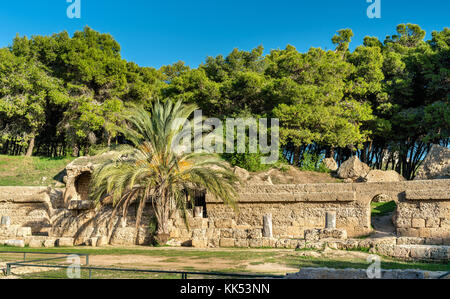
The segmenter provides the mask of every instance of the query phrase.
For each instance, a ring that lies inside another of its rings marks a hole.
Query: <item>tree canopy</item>
[[[363,44],[350,51],[350,45],[353,34],[351,29],[338,30],[332,38],[335,50],[312,48],[303,54],[291,45],[265,54],[262,45],[250,51],[235,49],[226,56],[207,57],[199,67],[191,68],[180,61],[158,69],[140,66],[121,57],[119,44],[111,35],[99,33],[88,27],[72,36],[65,32],[48,36],[16,37],[9,48],[0,49],[0,152],[13,155],[28,154],[54,156],[87,154],[92,146],[121,144],[126,140],[119,130],[124,121],[124,109],[135,104],[150,109],[155,101],[181,101],[199,106],[205,115],[222,119],[238,116],[275,117],[280,119],[280,132],[284,155],[288,162],[298,166],[305,154],[332,156],[340,163],[355,153],[365,162],[376,168],[393,168],[410,179],[433,142],[448,147],[450,120],[449,106],[450,94],[450,28],[433,32],[431,40],[425,40],[425,31],[415,24],[399,24],[394,34],[387,36],[383,42],[375,37],[366,37]]]

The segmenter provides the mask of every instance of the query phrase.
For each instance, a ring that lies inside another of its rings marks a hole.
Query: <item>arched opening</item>
[[[75,187],[77,194],[78,199],[81,200],[88,200],[90,191],[89,186],[90,186],[91,178],[92,177],[90,172],[83,172],[76,178],[75,183]]]
[[[200,216],[196,214],[199,211],[201,211],[202,215],[203,218],[207,218],[206,201],[206,192],[203,190],[196,190],[189,196],[192,196],[193,203],[189,200],[187,203],[187,209],[193,210],[192,211],[194,216]],[[199,210],[197,209],[197,212],[195,208],[200,208]],[[193,207],[192,203],[193,204],[195,205]]]
[[[372,229],[374,230],[373,237],[382,237],[391,236],[395,235],[395,231],[394,218],[396,212],[397,206],[396,202],[389,195],[383,194],[379,194],[372,199],[371,204],[371,219]]]

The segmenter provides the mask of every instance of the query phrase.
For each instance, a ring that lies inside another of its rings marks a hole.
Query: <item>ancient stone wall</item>
[[[186,226],[184,220],[177,212],[170,218],[170,235],[175,245],[239,247],[296,247],[300,239],[304,241],[306,229],[313,238],[329,238],[343,239],[368,235],[371,231],[370,202],[380,194],[397,201],[398,209],[395,222],[399,236],[422,237],[429,244],[449,244],[450,234],[449,226],[450,212],[450,180],[430,180],[375,183],[284,185],[247,186],[239,189],[238,211],[235,211],[210,195],[206,194],[206,207],[208,218],[188,216],[189,230]],[[125,220],[121,213],[111,218],[111,206],[105,206],[96,211],[90,200],[71,200],[64,202],[63,191],[38,187],[0,187],[0,216],[11,216],[11,225],[23,227],[31,227],[34,235],[47,233],[49,237],[58,238],[69,237],[74,239],[74,244],[85,244],[92,242],[92,238],[104,238],[107,234],[106,226],[108,221],[112,221],[111,245],[134,245],[136,205],[131,206]],[[139,244],[149,244],[149,227],[153,212],[149,207],[144,214],[139,231]],[[263,217],[269,213],[272,217],[272,235],[268,236],[263,235]],[[327,215],[335,215],[335,226],[325,230]]]
[[[434,240],[433,244],[450,244],[450,188],[438,190],[409,190],[405,192],[405,197],[398,205],[396,219],[397,235],[401,236],[426,238]]]
[[[400,225],[399,232],[404,234],[405,222],[412,223],[412,212],[405,213],[406,207],[420,207],[429,209],[418,214],[428,219],[429,225],[434,225],[434,231],[431,226],[428,231],[433,231],[442,238],[450,233],[444,228],[448,225],[449,201],[450,180],[431,180],[427,181],[411,181],[372,183],[335,184],[279,185],[249,186],[241,188],[239,194],[239,213],[235,213],[232,209],[210,195],[206,198],[208,216],[216,228],[220,228],[215,223],[217,219],[220,224],[224,220],[233,220],[233,229],[262,229],[263,215],[272,213],[274,237],[283,238],[292,238],[303,237],[304,229],[317,228],[325,228],[326,212],[336,212],[336,228],[346,230],[349,237],[357,237],[366,235],[371,232],[371,211],[370,204],[374,198],[382,194],[398,203],[400,207],[397,217],[397,221]],[[412,203],[407,198],[408,194],[418,194],[427,199],[416,199],[424,201]],[[435,224],[439,219],[439,227]]]
[[[51,189],[44,187],[0,187],[0,216],[8,216],[10,220],[9,227],[0,231],[0,239],[20,237],[30,237],[28,233],[24,236],[18,228],[31,228],[31,233],[36,236],[45,235],[51,238],[73,238],[75,245],[85,244],[91,238],[107,236],[107,223],[112,220],[111,244],[120,245],[129,245],[134,244],[136,206],[132,204],[129,209],[126,219],[122,217],[122,213],[118,213],[115,217],[111,217],[112,206],[106,206],[98,210],[92,209],[92,205],[82,206],[87,201],[71,200],[71,207],[67,208],[64,202],[64,189]],[[148,233],[150,220],[152,213],[151,209],[147,208],[141,221],[141,226],[139,236],[139,244],[149,244]],[[79,203],[78,206],[72,203]]]
[[[52,201],[58,194],[62,194],[61,190],[50,190],[45,187],[0,187],[0,216],[10,216],[10,223],[12,226],[31,227],[33,233],[37,234],[46,228],[50,226],[50,220],[53,209],[52,205]]]

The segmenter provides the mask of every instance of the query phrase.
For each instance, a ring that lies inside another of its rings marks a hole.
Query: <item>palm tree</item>
[[[132,145],[123,145],[117,148],[116,157],[97,168],[94,172],[91,185],[92,195],[97,204],[106,203],[112,203],[113,207],[111,221],[121,209],[125,218],[131,203],[138,202],[135,239],[138,243],[139,227],[144,209],[147,203],[151,202],[157,221],[156,237],[162,243],[167,242],[169,233],[168,224],[171,213],[178,209],[182,210],[186,220],[186,196],[196,190],[202,189],[235,208],[236,197],[235,182],[238,180],[228,167],[217,155],[205,152],[197,153],[190,153],[186,150],[181,151],[175,146],[171,146],[182,136],[194,140],[193,134],[187,134],[183,127],[192,113],[198,108],[194,105],[185,105],[180,101],[174,103],[169,100],[164,103],[155,102],[151,108],[150,113],[142,108],[131,108],[127,113],[128,124],[120,130]],[[112,220],[107,230],[110,238]]]

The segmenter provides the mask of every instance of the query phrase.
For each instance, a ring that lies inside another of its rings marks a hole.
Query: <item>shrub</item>
[[[304,153],[302,158],[300,162],[300,169],[304,171],[313,171],[325,173],[329,172],[329,169],[323,164],[324,155],[313,154],[311,153],[305,152],[307,153]]]

